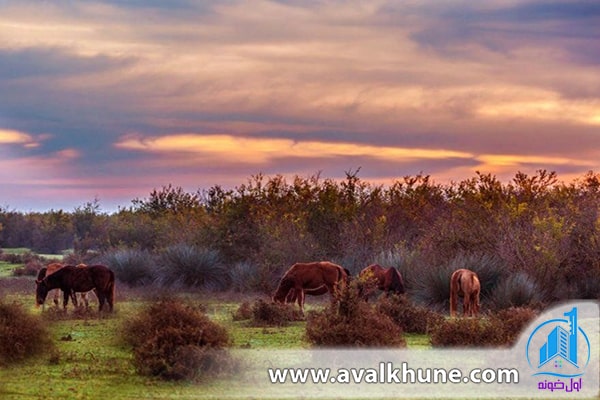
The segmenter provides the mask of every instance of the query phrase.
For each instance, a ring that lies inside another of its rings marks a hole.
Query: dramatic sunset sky
[[[213,1],[114,0],[110,1],[0,1],[0,206],[22,211],[71,210],[97,198],[104,212],[131,205],[131,199],[147,197],[151,190],[170,184],[192,191],[217,185],[234,188],[256,173],[309,176],[321,172],[322,178],[343,178],[345,171],[360,169],[359,178],[385,185],[396,179],[421,172],[442,183],[474,177],[476,171],[494,174],[507,183],[517,171],[554,170],[564,182],[584,175],[589,169],[600,173],[600,2],[593,0],[525,1],[503,0],[477,1]]]

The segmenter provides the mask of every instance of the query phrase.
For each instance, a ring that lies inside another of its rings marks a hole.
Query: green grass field
[[[121,325],[145,304],[141,292],[118,287],[115,311],[112,315],[99,317],[95,309],[89,312],[87,319],[77,316],[71,305],[66,317],[55,310],[49,301],[45,310],[34,307],[34,278],[24,278],[4,278],[0,280],[0,300],[7,303],[16,302],[46,321],[57,348],[56,352],[0,370],[0,399],[36,399],[41,398],[84,399],[108,398],[113,399],[158,399],[219,398],[219,394],[228,384],[227,379],[215,379],[200,383],[174,383],[138,375],[132,366],[130,349],[120,340]],[[239,295],[187,293],[182,295],[186,300],[202,304],[210,318],[227,328],[232,340],[232,348],[273,349],[289,349],[310,347],[304,338],[305,324],[303,320],[286,327],[250,327],[246,321],[233,321],[232,314],[243,300],[251,301],[258,296],[243,297]],[[423,335],[407,335],[408,347],[429,347],[427,336]],[[322,304],[313,304],[306,309],[322,307]]]

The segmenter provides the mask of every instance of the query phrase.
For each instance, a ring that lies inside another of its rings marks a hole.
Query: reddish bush
[[[392,319],[364,301],[359,294],[358,285],[356,281],[340,292],[339,302],[330,304],[325,310],[318,312],[310,312],[307,319],[306,334],[309,341],[315,345],[333,347],[341,346],[346,347],[405,347],[406,343],[403,337],[403,331]]]
[[[268,302],[261,299],[259,299],[252,304],[251,308],[252,316],[252,320],[251,324],[254,326],[287,326],[290,322],[299,320],[302,318],[300,312],[293,305]]]
[[[229,337],[225,329],[211,321],[203,312],[192,306],[183,304],[175,300],[164,300],[152,304],[138,315],[127,323],[124,330],[126,342],[133,347],[134,358],[133,362],[139,373],[172,380],[195,379],[221,372],[223,368],[231,364],[224,348],[229,344]]]
[[[404,332],[425,334],[428,333],[432,326],[441,322],[445,318],[440,314],[425,307],[416,305],[409,300],[406,296],[392,295],[391,296],[383,297],[379,299],[376,305],[377,310],[391,318],[397,324],[402,328]]]
[[[52,350],[53,346],[49,333],[39,319],[35,318],[29,314],[19,304],[4,304],[0,303],[0,366],[2,366],[21,361],[27,358],[43,354]]]

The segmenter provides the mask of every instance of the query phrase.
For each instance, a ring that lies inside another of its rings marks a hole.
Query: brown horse
[[[73,296],[75,292],[87,292],[93,289],[98,297],[99,305],[99,311],[101,311],[105,302],[108,302],[109,311],[112,311],[114,302],[115,278],[113,271],[103,265],[92,265],[85,268],[80,268],[71,265],[67,265],[53,273],[40,280],[36,281],[37,286],[36,291],[36,301],[38,305],[42,305],[46,298],[49,290],[60,288],[63,292],[63,309],[67,307],[69,296]]]
[[[60,263],[51,263],[45,267],[40,269],[36,279],[36,284],[47,276],[52,274],[64,266],[64,264]],[[59,300],[59,295],[60,289],[55,289],[53,302],[58,308]],[[88,309],[89,303],[87,297],[87,293],[80,293],[80,297],[84,302]],[[77,305],[76,293],[72,293],[71,296],[74,304]],[[83,268],[88,266],[84,264],[78,264],[77,268]]]
[[[273,301],[282,303],[297,300],[301,312],[303,315],[303,310],[305,294],[318,295],[324,294],[328,292],[335,298],[338,285],[343,285],[347,282],[348,276],[347,270],[336,264],[329,262],[321,261],[323,262],[297,263],[291,266],[281,279],[277,288],[273,296]]]
[[[480,291],[480,282],[476,273],[467,269],[458,269],[451,275],[450,290],[450,314],[453,318],[456,314],[457,309],[458,297],[463,297],[463,316],[475,316],[478,314],[480,305],[479,301]]]
[[[304,289],[304,294],[306,295],[319,296],[328,293],[328,289],[326,285],[322,285],[313,289]],[[297,299],[297,291],[293,288],[288,291],[285,301],[285,303],[294,303]],[[352,276],[349,270],[345,268],[343,268],[346,273],[347,280]]]
[[[384,291],[388,296],[390,293],[405,294],[405,290],[404,283],[401,275],[396,268],[392,267],[386,268],[376,264],[372,264],[363,269],[359,274],[359,277],[365,277],[371,275],[374,277],[378,289]],[[365,298],[369,295],[367,292]]]

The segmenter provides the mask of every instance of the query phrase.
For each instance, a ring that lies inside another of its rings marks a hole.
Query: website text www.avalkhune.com
[[[398,368],[391,362],[380,362],[377,368],[340,368],[333,370],[329,368],[268,368],[269,381],[274,384],[290,383],[295,384],[360,384],[364,383],[383,384],[437,384],[482,383],[487,384],[496,383],[515,384],[519,382],[519,370],[512,368],[489,368],[483,369],[475,368],[465,373],[457,368],[452,369],[436,368],[419,368],[413,369],[408,366],[406,362],[402,362]]]

